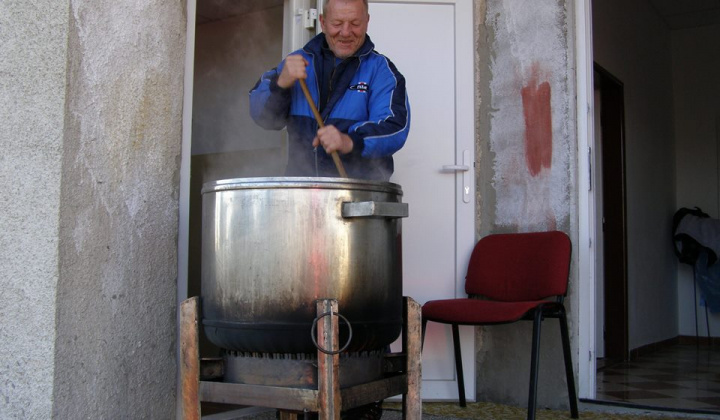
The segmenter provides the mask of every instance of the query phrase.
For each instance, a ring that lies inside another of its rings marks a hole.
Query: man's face
[[[369,19],[369,15],[362,0],[331,0],[326,3],[324,13],[320,17],[321,26],[326,37],[329,47],[336,57],[341,58],[346,58],[354,54],[361,46],[365,40]]]

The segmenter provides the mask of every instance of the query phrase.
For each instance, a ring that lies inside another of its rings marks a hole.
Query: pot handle
[[[372,217],[401,218],[409,217],[408,203],[381,202],[369,201],[365,201],[361,202],[342,202],[342,217],[346,218]]]

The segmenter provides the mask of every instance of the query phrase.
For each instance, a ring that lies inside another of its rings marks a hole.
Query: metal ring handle
[[[313,343],[318,350],[324,353],[329,355],[333,355],[338,354],[344,351],[349,346],[352,339],[353,334],[351,325],[349,321],[342,315],[337,312],[326,312],[321,314],[314,319],[311,330],[311,338]],[[343,347],[336,351],[331,351],[321,347],[317,342],[316,335],[317,326],[317,322],[322,318],[329,315],[336,315],[346,323],[348,327],[349,331],[349,336],[347,341]]]

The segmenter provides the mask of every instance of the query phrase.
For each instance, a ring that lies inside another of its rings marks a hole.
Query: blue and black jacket
[[[389,59],[374,50],[374,46],[369,37],[354,55],[344,60],[337,59],[327,45],[324,34],[319,34],[308,42],[303,49],[294,53],[302,54],[309,63],[307,85],[326,125],[332,125],[350,136],[354,143],[353,151],[340,157],[349,177],[354,178],[387,181],[393,172],[392,154],[399,150],[406,141],[410,125],[410,111],[404,78]],[[338,173],[331,157],[320,147],[315,150],[311,145],[319,127],[299,85],[284,90],[277,85],[277,80],[282,70],[283,62],[279,66],[265,73],[250,92],[250,113],[255,122],[266,129],[280,130],[287,125],[289,136],[289,160],[286,176],[322,176],[337,177]]]

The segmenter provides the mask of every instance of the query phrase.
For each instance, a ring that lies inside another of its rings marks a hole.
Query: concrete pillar
[[[19,1],[0,1],[0,121],[4,122],[0,134],[0,262],[0,412],[4,418],[49,418],[52,410],[55,328],[55,299],[59,274],[58,244],[60,188],[64,119],[69,1],[45,0],[30,3]]]
[[[486,0],[476,3],[478,51],[477,57],[479,100],[478,125],[478,228],[480,237],[492,233],[561,230],[577,239],[577,140],[575,129],[574,25],[572,3],[564,0],[542,0],[527,2]],[[528,396],[532,323],[520,323],[479,329],[477,337],[477,400],[526,406]],[[558,323],[553,319],[543,324],[538,407],[568,407]],[[577,306],[576,285],[577,275],[571,274],[570,297],[566,300],[572,341],[578,336],[573,308]]]
[[[0,287],[2,294],[0,333],[0,410],[5,418],[171,418],[175,416],[176,368],[176,295],[179,173],[186,19],[186,1],[130,0],[120,2],[105,0],[39,1],[12,1],[0,3],[0,89],[0,114],[7,125],[0,133],[1,156],[0,187],[6,199],[0,205],[1,240]]]

